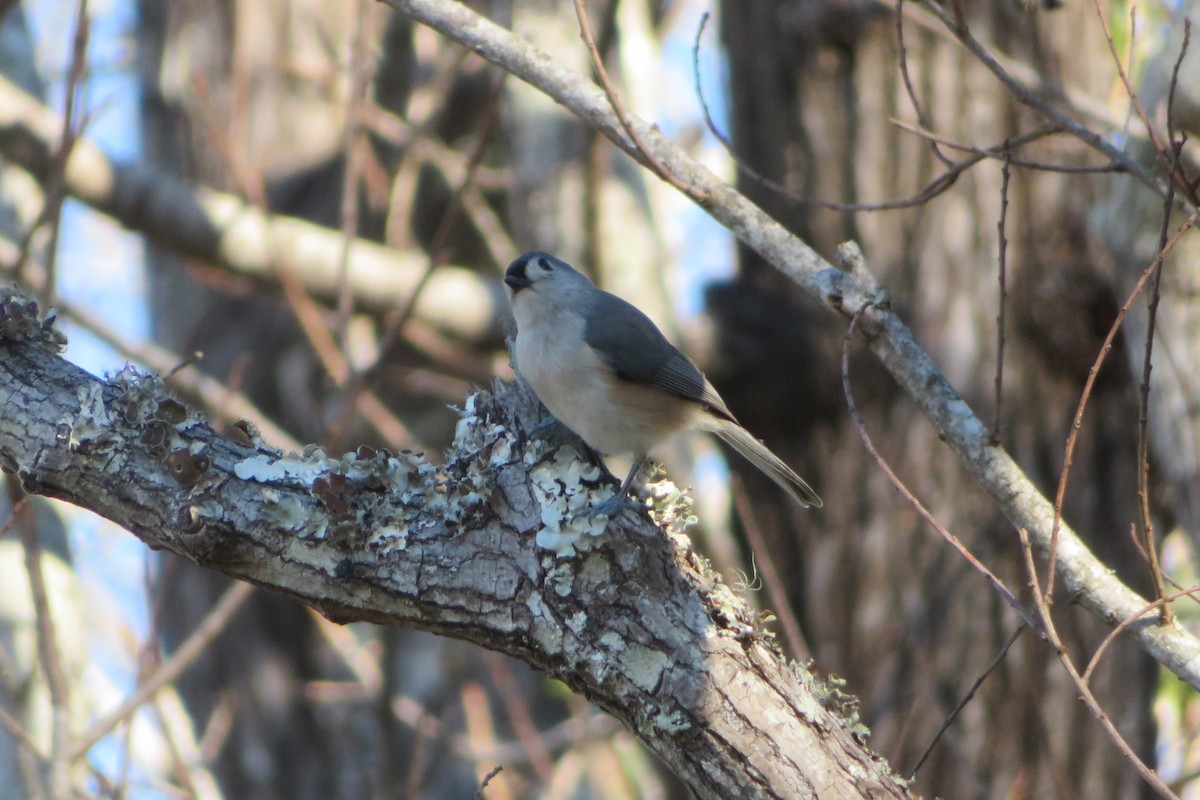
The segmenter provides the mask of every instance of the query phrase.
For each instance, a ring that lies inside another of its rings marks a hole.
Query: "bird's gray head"
[[[540,287],[562,289],[572,285],[592,285],[588,278],[565,262],[547,253],[539,251],[533,251],[521,255],[510,264],[506,271],[504,282],[511,296],[515,298],[518,294],[527,289],[537,292]]]

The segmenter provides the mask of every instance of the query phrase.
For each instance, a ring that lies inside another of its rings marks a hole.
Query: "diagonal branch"
[[[627,511],[613,525],[596,527],[574,509],[613,489],[592,465],[581,464],[569,446],[526,436],[542,415],[532,395],[509,383],[470,397],[443,474],[418,455],[361,449],[336,460],[317,450],[289,456],[223,439],[178,403],[164,399],[158,379],[127,370],[103,382],[56,356],[52,334],[21,300],[0,294],[0,467],[18,477],[24,489],[86,507],[125,527],[153,548],[166,548],[204,566],[298,599],[338,622],[362,620],[413,627],[474,642],[543,669],[620,719],[703,798],[812,796],[813,785],[827,798],[909,798],[906,787],[861,745],[862,725],[835,711],[846,703],[840,693],[784,659],[774,641],[757,629],[755,616],[688,547],[679,508],[664,502],[655,511],[670,533]],[[549,551],[536,543],[547,526],[556,527],[579,552]]]
[[[661,165],[709,201],[702,206],[742,241],[827,307],[847,320],[865,308],[859,323],[869,348],[916,403],[974,478],[980,483],[1016,530],[1027,530],[1033,543],[1044,553],[1049,549],[1055,516],[1053,505],[1034,485],[1005,450],[990,443],[988,430],[929,357],[900,318],[891,310],[865,269],[850,275],[836,269],[757,206],[647,124],[631,115],[629,121]],[[632,144],[602,91],[581,75],[569,71],[523,39],[452,0],[384,0],[391,5],[538,88],[641,163],[646,157]],[[1118,580],[1066,524],[1059,526],[1056,554],[1056,573],[1070,597],[1110,625],[1133,616],[1148,602]],[[1176,626],[1161,626],[1144,619],[1128,628],[1128,634],[1149,654],[1194,688],[1200,689],[1200,640]],[[1154,184],[1155,176],[1143,176]]]

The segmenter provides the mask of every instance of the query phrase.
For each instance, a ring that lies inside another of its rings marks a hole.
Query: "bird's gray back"
[[[669,393],[707,406],[714,414],[732,419],[732,415],[695,365],[669,342],[653,322],[635,306],[612,294],[597,289],[588,296],[589,309],[584,334],[585,342],[600,355],[619,379],[637,384],[652,386]]]

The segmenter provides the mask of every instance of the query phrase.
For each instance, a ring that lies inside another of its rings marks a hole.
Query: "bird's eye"
[[[538,258],[537,263],[538,267],[543,271],[548,273],[553,270],[553,265],[547,260],[543,258]]]

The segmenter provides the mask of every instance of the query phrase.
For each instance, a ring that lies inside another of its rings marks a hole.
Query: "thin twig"
[[[1077,122],[1039,93],[1015,78],[985,46],[975,38],[968,28],[955,16],[934,0],[921,0],[921,7],[931,14],[950,30],[964,47],[1007,88],[1014,99],[1042,115],[1050,122],[1114,162],[1122,165],[1128,173],[1134,176],[1161,197],[1166,195],[1166,187],[1160,177],[1100,134]]]
[[[529,763],[529,753],[520,741],[496,741],[484,750],[476,749],[467,735],[453,733],[434,715],[413,699],[401,694],[391,695],[390,706],[392,716],[413,731],[415,735],[447,744],[455,753],[468,760],[501,760],[513,766]],[[606,714],[589,715],[584,721],[570,717],[539,734],[552,753],[559,753],[584,741],[597,741],[611,735],[615,729],[616,722]]]
[[[998,235],[998,286],[999,294],[997,316],[997,352],[994,382],[994,417],[990,439],[990,443],[994,446],[1000,445],[1000,432],[1002,417],[1002,392],[1005,345],[1005,323],[1007,255],[1007,245],[1006,224],[1009,201],[1008,192],[1010,177],[1010,161],[1008,157],[1009,149],[1005,148],[1006,157],[1002,162],[1001,205],[999,219],[997,223]]]
[[[1093,6],[1112,59],[1120,80],[1135,112],[1142,124],[1155,150],[1161,152],[1164,147],[1157,135],[1139,96],[1135,90],[1129,77],[1129,73],[1117,51],[1116,46],[1108,20],[1098,0],[1093,0]],[[1131,16],[1131,30],[1136,30],[1135,18]],[[1131,15],[1136,14],[1136,8],[1131,8]]]
[[[718,126],[712,117],[700,78],[699,57],[701,40],[709,15],[706,11],[701,17],[692,50],[694,88],[708,130],[721,144],[738,169],[756,183],[772,191],[791,202],[814,207],[840,211],[878,211],[899,209],[922,205],[951,187],[962,173],[984,159],[982,155],[959,162],[929,182],[925,188],[909,198],[872,204],[849,204],[804,197],[762,174],[742,158],[736,151],[732,142]]]
[[[1041,628],[1066,671],[1080,693],[1080,697],[1112,741],[1148,784],[1162,797],[1171,800],[1179,799],[1162,780],[1155,771],[1146,765],[1117,729],[1077,670],[1059,636],[1053,621],[1048,600],[1049,593],[1040,591],[1037,582],[1037,572],[1032,548],[1027,530],[1021,527],[1018,531],[1022,547],[1025,566],[1038,612],[1042,622]]]
[[[172,769],[185,793],[187,800],[222,800],[223,795],[197,740],[193,716],[183,702],[178,691],[173,691],[171,687],[166,687],[155,696],[151,707],[172,755]],[[131,794],[126,791],[113,796],[126,799]],[[133,729],[131,725],[126,727],[127,732]]]
[[[1163,143],[1156,132],[1142,103],[1129,78],[1129,72],[1123,64],[1115,44],[1108,21],[1099,0],[1093,0],[1093,5],[1115,67],[1136,114],[1141,122],[1154,149],[1161,156],[1165,156],[1172,147],[1173,137],[1169,136],[1167,145]],[[1179,159],[1172,159],[1173,163],[1169,165],[1168,173],[1172,185],[1186,196],[1192,208],[1200,204],[1200,198],[1179,166]],[[1190,35],[1190,21],[1185,28],[1185,38],[1176,65],[1176,75],[1185,53]],[[1131,17],[1136,11],[1136,7],[1131,10]],[[1136,28],[1131,23],[1131,30]],[[1172,103],[1169,95],[1168,104]]]
[[[889,122],[901,129],[959,151],[1006,162],[1011,166],[1024,168],[1036,171],[1064,174],[1103,174],[1122,173],[1126,171],[1121,164],[1113,163],[1098,165],[1076,165],[1056,164],[1020,158],[1013,154],[1015,148],[1050,136],[1065,135],[1063,131],[1052,125],[1046,125],[1025,134],[1008,138],[999,145],[991,147],[981,147],[960,142],[892,117]]]
[[[471,55],[469,50],[462,48],[444,48],[438,55],[429,71],[430,75],[417,83],[413,88],[402,118],[372,103],[368,108],[374,131],[395,147],[398,155],[389,189],[384,240],[388,246],[400,249],[411,249],[417,246],[411,228],[417,183],[425,161],[441,161],[443,172],[450,172],[444,165],[448,158],[462,159],[461,155],[437,141],[437,133],[446,113],[446,107],[454,94],[455,83],[462,74],[464,64]],[[446,154],[440,158],[433,153],[435,148]],[[456,183],[458,179],[447,179],[448,184]]]
[[[945,720],[911,770],[909,774],[915,776],[950,726],[974,696],[978,689],[986,679],[1004,659],[1012,646],[1027,626],[1023,621],[1015,629],[996,655],[974,682]]]
[[[346,101],[342,148],[344,165],[341,202],[342,244],[339,256],[335,321],[333,326],[336,338],[342,341],[343,349],[348,346],[344,340],[353,308],[353,300],[349,279],[349,268],[353,246],[359,232],[359,182],[367,143],[364,137],[361,108],[366,102],[373,65],[370,55],[372,51],[370,23],[374,18],[375,3],[370,0],[358,0],[349,46],[349,84]]]
[[[875,447],[856,406],[850,386],[849,375],[849,347],[859,320],[873,305],[867,304],[853,316],[843,340],[841,368],[843,390],[849,413],[870,455],[895,487],[924,520],[934,528],[971,566],[988,580],[1009,606],[1013,608],[1032,629],[1041,630],[1035,617],[1023,606],[1015,595],[1001,580],[976,558],[958,538],[944,527],[937,520],[896,474]]]
[[[187,638],[158,669],[146,678],[129,697],[115,709],[91,725],[75,742],[70,755],[72,761],[82,757],[113,728],[130,717],[144,703],[162,687],[173,682],[201,655],[206,651],[212,642],[227,626],[237,611],[253,593],[255,586],[239,581],[231,584],[204,618]]]
[[[69,767],[74,760],[68,753],[70,742],[70,703],[71,687],[68,681],[57,637],[57,629],[50,603],[36,518],[31,504],[23,502],[26,497],[15,476],[8,475],[6,481],[18,533],[24,549],[25,566],[29,583],[36,624],[38,662],[44,674],[51,705],[51,742],[48,757],[49,783],[49,796],[51,800],[65,800],[70,793]]]
[[[1047,604],[1052,603],[1052,595],[1055,579],[1058,537],[1061,525],[1064,500],[1075,448],[1083,420],[1083,416],[1100,370],[1111,351],[1116,335],[1134,303],[1159,265],[1174,248],[1184,234],[1194,226],[1200,217],[1200,208],[1197,208],[1179,227],[1147,268],[1143,271],[1131,292],[1119,310],[1090,369],[1075,412],[1064,450],[1063,464],[1056,492],[1048,553],[1047,581],[1045,591]]]
[[[42,752],[38,744],[32,736],[18,720],[10,714],[4,706],[0,704],[0,725],[14,740],[22,748],[31,754],[39,761],[44,764],[49,762],[48,756]]]
[[[932,128],[931,123],[919,100],[909,72],[906,42],[904,34],[904,22],[905,16],[903,12],[904,0],[897,0],[894,14],[898,49],[898,60],[903,84],[910,103],[917,117],[918,123],[924,128]],[[941,150],[936,141],[931,143],[931,149],[935,156],[945,167],[949,168],[953,166],[951,161]]]
[[[496,742],[496,732],[489,699],[484,688],[474,681],[468,681],[462,687],[460,691],[467,735],[473,746],[482,751]],[[484,788],[500,771],[502,766],[498,765],[489,772],[483,774],[483,763],[481,759],[474,765],[480,778],[480,797]],[[513,800],[514,795],[508,781],[503,778],[494,789],[497,800]]]
[[[483,793],[492,779],[498,775],[503,770],[503,765],[496,765],[493,769],[486,774],[482,779],[479,790],[475,796],[476,800],[483,800]]]
[[[4,706],[0,704],[0,724],[19,745],[30,753],[41,762],[46,763],[50,760],[48,755],[43,752],[37,743],[20,722],[10,714]],[[26,494],[18,500],[12,507],[7,517],[0,526],[0,538],[4,537],[11,528],[20,526],[21,517],[31,498]]]
[[[1166,592],[1155,539],[1149,499],[1149,457],[1148,424],[1151,384],[1152,360],[1158,307],[1161,296],[1161,282],[1164,260],[1157,260],[1151,281],[1151,289],[1147,305],[1147,319],[1142,378],[1139,393],[1139,417],[1137,429],[1137,459],[1138,487],[1137,492],[1145,554],[1158,599],[1165,597]],[[1159,250],[1166,246],[1174,196],[1174,183],[1169,186],[1168,197],[1164,200],[1159,241]],[[1164,603],[1161,608],[1160,624],[1171,625],[1173,618],[1173,612],[1169,604]],[[1172,167],[1179,159],[1182,142],[1171,141],[1171,155]]]
[[[57,272],[58,246],[61,229],[62,206],[67,194],[65,174],[67,163],[80,133],[76,128],[76,106],[87,67],[87,51],[90,32],[90,19],[88,9],[88,0],[79,0],[76,11],[75,30],[71,62],[67,76],[60,143],[54,154],[49,180],[46,187],[46,205],[42,216],[49,222],[49,234],[45,254],[46,276],[43,290],[39,299],[44,308],[51,307],[55,295]]]
[[[580,30],[586,44],[599,80],[613,110],[626,134],[633,144],[643,163],[661,179],[668,183],[701,205],[706,205],[711,201],[706,192],[690,185],[663,165],[632,124],[627,111],[621,101],[609,77],[603,62],[603,58],[596,44],[587,15],[585,0],[573,0]]]
[[[845,203],[801,196],[776,181],[763,175],[736,152],[730,139],[717,125],[711,114],[700,78],[699,61],[700,43],[708,15],[703,14],[698,28],[692,51],[694,87],[707,129],[721,144],[738,169],[757,184],[773,192],[785,200],[800,205],[838,211],[890,211],[921,206],[951,188],[963,173],[987,158],[1006,159],[1013,165],[1044,171],[1105,173],[1125,170],[1119,165],[1084,167],[1060,166],[1014,158],[1011,153],[1015,148],[1062,132],[1058,127],[1049,125],[1031,132],[1008,138],[1000,145],[990,149],[955,143],[923,129],[892,118],[891,124],[929,140],[936,145],[943,145],[972,154],[969,158],[956,162],[950,161],[939,153],[939,158],[947,166],[946,170],[929,181],[924,188],[909,197],[873,203]]]
[[[1167,93],[1167,105],[1166,116],[1168,136],[1168,141],[1174,145],[1178,141],[1180,149],[1186,138],[1186,133],[1177,137],[1174,120],[1175,114],[1175,102],[1178,85],[1179,74],[1190,44],[1191,26],[1191,18],[1184,18],[1184,31],[1179,53],[1173,67]],[[1174,157],[1174,164],[1171,170],[1173,173],[1177,172],[1184,185],[1189,186],[1195,191],[1195,184],[1187,177],[1185,169],[1186,165],[1177,153]]]
[[[414,725],[413,742],[408,751],[408,773],[405,780],[404,797],[408,800],[417,800],[428,795],[420,790],[428,770],[431,747],[434,737],[438,732],[438,718],[422,710],[422,715]],[[387,724],[392,724],[390,719]]]
[[[583,220],[579,238],[580,242],[579,267],[586,275],[597,275],[602,261],[603,243],[605,239],[603,233],[605,216],[601,209],[604,185],[611,173],[607,142],[601,134],[591,127],[587,127],[579,150],[582,176],[582,186],[579,212]],[[597,50],[601,53],[610,53],[615,42],[617,29],[616,18],[620,2],[605,2],[601,10],[598,31],[595,35]]]
[[[1082,676],[1084,682],[1090,682],[1090,678],[1102,655],[1117,636],[1147,613],[1157,608],[1167,608],[1172,601],[1185,597],[1196,598],[1200,593],[1200,586],[1195,586],[1189,589],[1182,589],[1169,595],[1161,597],[1148,604],[1137,612],[1125,618],[1109,632],[1093,654]]]

